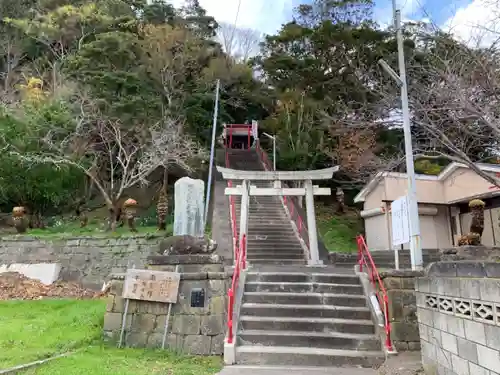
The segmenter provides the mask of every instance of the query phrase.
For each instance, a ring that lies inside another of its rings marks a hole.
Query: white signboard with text
[[[399,198],[391,203],[392,231],[392,245],[397,246],[411,242],[410,241],[409,219],[408,206],[408,196],[404,196]]]

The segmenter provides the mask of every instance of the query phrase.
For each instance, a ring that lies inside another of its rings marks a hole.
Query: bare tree
[[[110,230],[116,229],[117,215],[120,209],[119,202],[126,189],[141,184],[148,184],[148,176],[159,167],[175,164],[188,171],[192,170],[193,158],[204,157],[204,151],[187,136],[180,133],[181,126],[173,121],[164,121],[153,126],[137,125],[132,128],[126,128],[119,120],[103,116],[91,100],[82,98],[80,102],[80,113],[75,124],[66,128],[49,123],[43,125],[44,133],[42,139],[43,151],[35,153],[22,153],[15,149],[11,151],[26,162],[51,164],[59,167],[65,165],[74,167],[82,171],[94,184],[104,200],[110,213]]]
[[[417,156],[424,156],[428,158],[443,158],[464,164],[493,184],[500,187],[500,179],[495,176],[480,169],[476,163],[499,156],[500,124],[500,67],[498,51],[494,48],[482,49],[472,49],[460,43],[438,40],[433,53],[429,54],[429,62],[410,67],[410,75],[415,78],[411,81],[409,96],[416,147]]]
[[[248,28],[240,28],[230,24],[224,23],[220,23],[218,31],[217,38],[223,47],[225,52],[230,56],[234,58],[239,62],[246,62],[250,58],[259,52],[259,46],[262,39],[262,34],[256,30]]]

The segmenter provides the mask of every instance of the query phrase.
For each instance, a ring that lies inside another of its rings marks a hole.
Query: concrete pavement
[[[344,368],[322,367],[274,367],[252,366],[227,366],[217,375],[303,375],[301,374],[308,375],[376,375],[376,370],[365,368]]]

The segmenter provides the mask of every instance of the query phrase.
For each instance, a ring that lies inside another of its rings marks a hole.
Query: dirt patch
[[[425,375],[421,362],[421,352],[402,352],[397,355],[389,357],[386,361],[378,370],[377,375]]]
[[[67,298],[86,299],[99,298],[103,296],[103,293],[88,289],[85,289],[74,283],[61,282],[57,282],[50,285],[46,285],[37,280],[28,278],[18,273],[12,272],[0,274],[0,300],[34,300],[48,298]]]

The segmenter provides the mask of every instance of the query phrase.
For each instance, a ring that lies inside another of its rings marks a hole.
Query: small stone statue
[[[123,207],[123,214],[124,218],[127,222],[129,228],[131,232],[137,232],[137,229],[135,227],[135,218],[137,211],[136,212],[137,205],[137,201],[131,198],[129,198],[124,202]]]
[[[345,195],[342,189],[343,188],[337,187],[336,192],[336,197],[338,206],[337,207],[337,212],[341,213],[345,213]]]
[[[214,240],[201,237],[196,237],[188,235],[178,235],[169,237],[161,241],[159,245],[159,253],[162,255],[179,255],[202,254],[212,254],[217,248],[217,244]]]
[[[158,199],[157,207],[158,229],[159,230],[166,230],[166,220],[168,212],[168,200],[167,191],[165,186],[162,186]]]
[[[481,237],[484,230],[484,210],[485,204],[482,200],[478,199],[474,199],[469,202],[469,207],[472,214],[472,218],[469,233],[460,237],[458,241],[458,246],[477,246],[481,244]]]
[[[18,206],[13,208],[12,215],[14,227],[15,227],[18,233],[24,233],[27,231],[28,223],[26,219],[26,211],[24,207],[22,206]]]
[[[470,233],[477,233],[481,239],[484,228],[484,212],[485,202],[479,199],[474,199],[469,202],[469,207],[471,210],[472,215],[472,219],[470,229]]]

